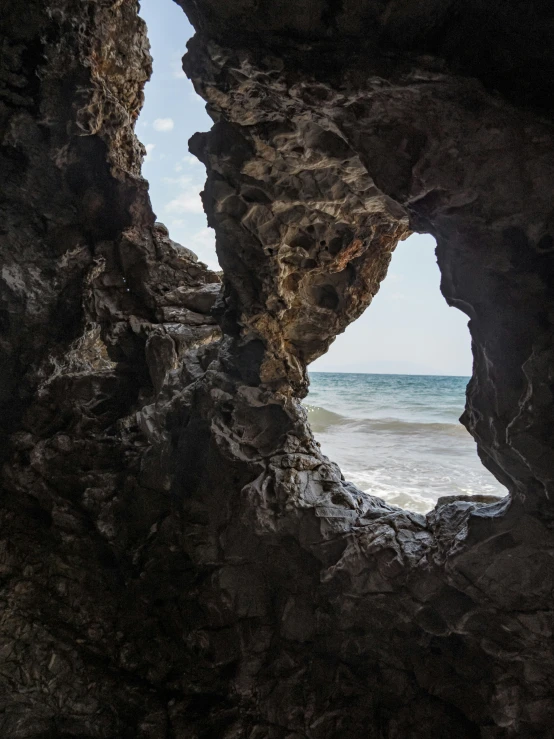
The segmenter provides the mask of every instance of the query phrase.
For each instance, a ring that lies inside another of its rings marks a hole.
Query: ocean
[[[304,401],[315,437],[320,443],[324,454],[339,465],[346,479],[362,490],[403,508],[423,513],[431,510],[440,496],[466,494],[506,495],[507,491],[482,464],[478,457],[474,440],[458,420],[464,408],[468,377],[310,372],[310,393]]]

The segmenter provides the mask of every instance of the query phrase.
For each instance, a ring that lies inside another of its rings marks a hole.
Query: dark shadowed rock
[[[143,149],[133,133],[151,63],[145,31],[134,0],[7,0],[0,9],[3,34],[0,80],[0,162],[2,177],[0,244],[0,390],[3,460],[0,553],[2,609],[0,734],[8,738],[259,739],[551,737],[553,720],[553,537],[552,253],[553,240],[552,11],[548,3],[354,2],[180,1],[198,30],[183,64],[214,120],[212,131],[194,135],[189,145],[208,170],[203,198],[209,225],[215,229],[223,281],[155,220],[140,171]],[[475,365],[462,421],[476,439],[481,460],[511,491],[506,499],[447,497],[425,518],[358,491],[322,453],[299,401],[308,389],[306,366],[372,303],[398,240],[416,230],[436,237],[443,295],[469,316]]]

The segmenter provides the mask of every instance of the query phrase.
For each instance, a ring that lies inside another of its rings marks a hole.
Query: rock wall
[[[553,132],[547,100],[550,51],[526,42],[552,28],[549,8],[490,8],[470,1],[462,12],[450,3],[274,2],[180,0],[198,30],[183,63],[215,122],[211,132],[193,136],[190,149],[206,164],[205,209],[216,236],[224,283],[156,223],[139,169],[143,152],[132,131],[151,63],[135,0],[33,0],[3,3],[0,126],[3,182],[1,256],[3,436],[1,733],[5,737],[261,738],[551,737],[554,714],[553,605],[551,322]],[[463,421],[477,440],[481,459],[511,491],[498,503],[447,499],[426,517],[397,509],[357,490],[318,449],[299,401],[307,390],[306,366],[368,306],[386,272],[392,249],[411,230],[430,232],[437,240],[443,294],[469,316],[475,362]]]

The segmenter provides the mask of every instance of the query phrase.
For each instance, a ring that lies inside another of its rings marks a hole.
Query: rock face
[[[0,10],[4,38],[0,74],[0,159],[3,175],[0,290],[2,439],[1,579],[1,735],[12,739],[44,737],[285,739],[554,737],[553,558],[552,287],[554,148],[550,6],[468,2],[461,10],[448,2],[325,2],[180,0],[197,29],[184,66],[207,105],[215,126],[191,139],[191,149],[206,165],[205,209],[216,234],[224,284],[155,222],[140,169],[143,150],[132,131],[150,68],[147,39],[134,0],[5,0]],[[445,499],[425,518],[359,492],[319,450],[299,401],[307,390],[306,366],[369,304],[384,277],[393,247],[412,230],[430,232],[437,240],[443,294],[469,316],[475,362],[463,421],[476,439],[481,459],[510,490],[510,497],[498,502]]]

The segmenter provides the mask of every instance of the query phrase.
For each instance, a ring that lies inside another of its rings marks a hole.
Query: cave
[[[460,421],[472,365],[471,345],[466,315],[447,304],[439,290],[440,274],[435,256],[436,242],[428,235],[414,234],[396,246],[385,278],[367,311],[335,339],[325,354],[309,365],[310,391],[303,401],[311,429],[324,454],[338,464],[345,478],[361,490],[407,510],[426,513],[435,507],[440,498],[456,495],[505,496],[506,490],[479,460],[474,439]]]
[[[210,271],[154,217],[141,167],[145,151],[134,132],[152,62],[136,0],[5,0],[0,8],[2,34],[0,92],[1,171],[0,376],[2,481],[1,532],[2,641],[0,734],[9,739],[162,739],[497,738],[554,736],[552,460],[552,185],[554,178],[552,103],[554,10],[546,3],[367,1],[178,0],[196,30],[182,64],[215,123],[188,143],[208,172],[202,200],[224,275]],[[443,296],[470,318],[474,365],[462,421],[474,438],[481,461],[510,492],[502,501],[447,499],[424,517],[359,492],[319,450],[300,402],[308,390],[307,366],[371,304],[398,241],[415,231],[436,238]]]

